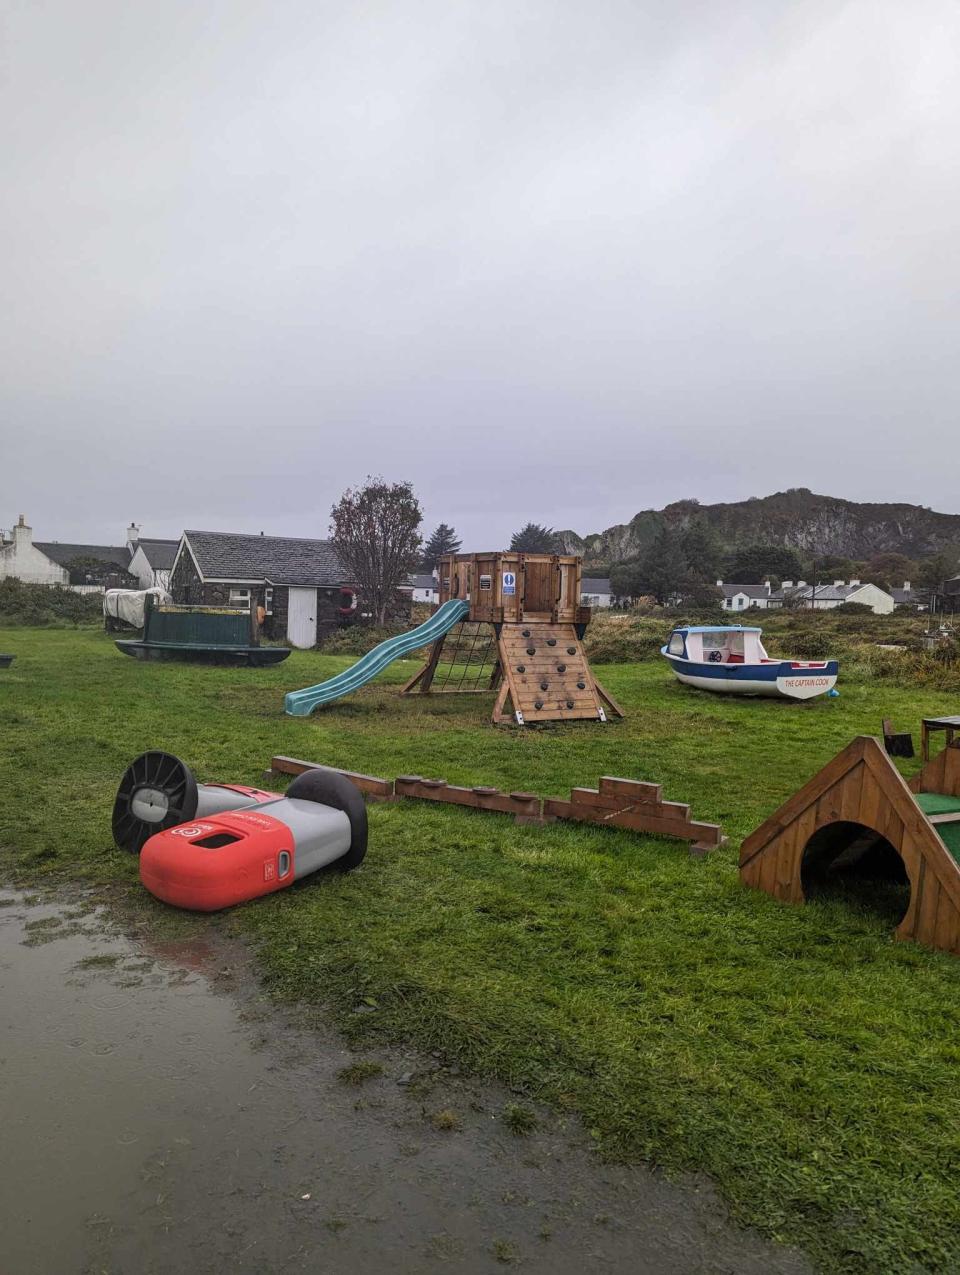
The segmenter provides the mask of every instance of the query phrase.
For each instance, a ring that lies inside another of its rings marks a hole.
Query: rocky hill
[[[881,552],[898,552],[915,559],[960,546],[960,514],[943,514],[915,504],[861,503],[816,494],[803,487],[735,503],[703,505],[694,500],[679,501],[660,510],[642,510],[629,522],[583,537],[572,531],[559,532],[565,552],[582,554],[587,562],[609,564],[641,555],[665,523],[679,531],[699,517],[711,526],[725,549],[763,542],[791,547],[806,555],[833,554],[861,560]]]

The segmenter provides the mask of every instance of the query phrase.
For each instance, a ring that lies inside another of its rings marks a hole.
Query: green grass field
[[[400,699],[395,692],[416,664],[396,664],[377,686],[304,720],[282,716],[282,694],[347,667],[349,659],[299,652],[273,670],[135,663],[97,631],[0,629],[0,648],[18,655],[0,679],[0,863],[7,878],[29,883],[61,876],[136,887],[136,862],[110,847],[109,816],[117,779],[135,753],[154,746],[178,753],[204,778],[256,783],[274,752],[386,776],[413,773],[560,795],[605,773],[659,781],[669,799],[690,801],[694,817],[723,822],[730,846],[703,860],[690,859],[683,844],[576,826],[518,828],[508,818],[416,803],[370,806],[370,852],[359,873],[320,877],[231,914],[259,946],[265,977],[275,994],[328,1006],[353,1039],[410,1040],[584,1117],[600,1150],[712,1174],[737,1220],[803,1246],[827,1271],[960,1271],[960,1010],[960,961],[892,940],[890,918],[837,899],[791,909],[739,886],[735,855],[741,838],[856,733],[877,733],[882,715],[916,732],[920,715],[958,711],[948,694],[840,678],[841,698],[801,704],[714,698],[679,686],[658,660],[597,670],[629,715],[623,722],[521,731],[493,729],[488,696]],[[159,923],[165,908],[145,898],[142,905]],[[185,923],[198,928],[222,922],[198,917]]]

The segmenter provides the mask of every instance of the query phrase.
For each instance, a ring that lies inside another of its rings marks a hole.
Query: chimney
[[[128,548],[132,551],[135,549],[140,537],[140,527],[132,521],[127,530],[126,537],[126,543]]]
[[[861,582],[859,579],[851,579],[848,584],[852,587],[860,586]]]
[[[781,581],[781,589],[788,589],[793,587],[793,581],[786,579]]]
[[[722,588],[723,587],[723,583],[722,579],[717,579],[716,583],[716,587],[718,588]]]
[[[903,590],[907,592],[911,591],[911,582],[907,579],[903,584]]]
[[[833,583],[834,583],[834,587],[840,587],[844,585],[845,581],[841,578],[842,579],[835,579]]]
[[[12,538],[15,547],[28,546],[32,543],[32,529],[26,524],[24,515],[20,513],[17,524],[13,529]]]
[[[797,583],[797,587],[800,588],[806,587],[807,582],[802,579],[798,579]]]
[[[763,581],[763,585],[766,593],[769,595],[771,592],[771,583],[768,577]]]

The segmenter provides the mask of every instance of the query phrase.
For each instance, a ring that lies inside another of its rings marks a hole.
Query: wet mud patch
[[[777,1248],[729,1224],[708,1182],[668,1182],[648,1168],[603,1164],[578,1122],[462,1075],[456,1066],[407,1050],[353,1049],[314,1012],[309,1025],[272,1005],[256,977],[248,949],[212,917],[153,928],[146,916],[101,906],[96,893],[25,898],[0,891],[0,1105],[6,1161],[19,1170],[0,1176],[3,1269],[17,1275],[55,1275],[104,1270],[115,1273],[232,1272],[468,1272],[514,1268],[554,1275],[582,1275],[583,1270],[666,1274],[798,1275],[811,1269],[798,1253]]]

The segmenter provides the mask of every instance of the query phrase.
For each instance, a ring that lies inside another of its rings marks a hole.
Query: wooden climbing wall
[[[520,725],[545,721],[584,720],[607,721],[607,711],[622,715],[618,707],[598,684],[593,676],[574,625],[545,622],[530,622],[520,625],[504,624],[499,634],[499,650],[503,680],[493,716],[496,723],[513,719]]]

